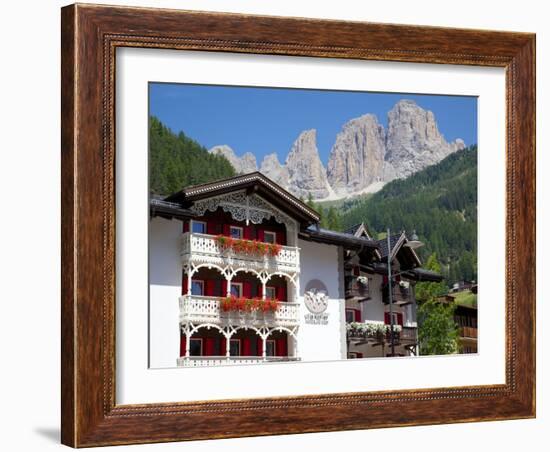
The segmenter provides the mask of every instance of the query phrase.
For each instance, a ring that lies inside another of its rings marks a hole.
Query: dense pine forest
[[[377,236],[385,231],[388,227],[394,232],[405,230],[410,235],[414,229],[424,244],[418,251],[424,263],[431,254],[435,253],[449,284],[459,280],[477,280],[477,146],[472,146],[449,156],[437,164],[427,168],[405,179],[392,181],[377,193],[359,202],[343,213],[339,221],[343,229],[364,221],[373,235]]]
[[[167,195],[180,190],[185,186],[198,184],[233,176],[235,172],[230,163],[223,157],[209,154],[207,149],[181,132],[177,135],[164,125],[155,117],[150,118],[149,136],[150,154],[149,159],[150,175],[150,193],[157,195]]]

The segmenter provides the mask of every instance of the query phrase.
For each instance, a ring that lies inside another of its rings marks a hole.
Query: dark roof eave
[[[374,251],[378,251],[378,244],[374,241],[362,238],[349,234],[323,229],[308,228],[308,229],[300,231],[299,236],[302,239],[313,242],[344,246],[346,249],[371,249]]]
[[[151,199],[149,209],[150,207],[150,215],[153,217],[158,216],[166,218],[186,219],[193,218],[195,215],[189,210],[183,208],[177,204],[157,199]]]

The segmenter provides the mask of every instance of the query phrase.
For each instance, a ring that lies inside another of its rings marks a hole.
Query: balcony
[[[190,357],[182,357],[178,358],[177,363],[178,367],[203,367],[227,365],[240,365],[265,363],[282,362],[293,362],[300,361],[300,358],[283,356],[268,356],[264,357],[254,356],[192,356]]]
[[[187,295],[179,297],[180,317],[180,323],[206,323],[218,325],[251,326],[259,327],[263,326],[274,327],[291,327],[298,326],[300,322],[300,303],[278,302],[277,307],[274,311],[269,311],[265,312],[261,310],[243,311],[224,311],[221,306],[223,297],[215,297],[192,295]]]
[[[350,275],[346,275],[345,280],[345,296],[346,300],[353,300],[359,302],[367,301],[371,298],[370,296],[368,280],[365,276],[363,281],[356,276]]]
[[[478,335],[478,333],[477,328],[473,327],[461,327],[459,331],[459,333],[460,337],[464,338],[468,338],[477,339]]]
[[[221,246],[216,236],[207,234],[195,233],[186,232],[182,237],[181,256],[183,264],[212,264],[224,267],[228,265],[241,268],[253,269],[257,271],[265,270],[270,272],[299,273],[300,265],[300,254],[299,247],[283,246],[277,255],[253,253],[242,251],[237,251],[233,248]]]
[[[412,296],[410,288],[402,286],[399,283],[395,283],[392,288],[392,303],[398,306],[402,306],[413,303]],[[388,285],[385,285],[382,289],[383,301],[386,304],[390,303],[389,302]]]
[[[354,341],[355,345],[360,345],[366,343],[379,344],[391,342],[391,337],[390,326],[382,322],[374,321],[367,321],[362,323],[353,322],[347,324],[347,336],[348,340]],[[409,344],[417,342],[417,328],[413,326],[406,326],[394,325],[394,344],[406,343]]]

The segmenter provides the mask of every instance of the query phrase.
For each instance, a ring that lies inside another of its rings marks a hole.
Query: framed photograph
[[[62,443],[75,447],[220,438],[535,417],[535,38],[533,34],[76,4],[62,8]]]

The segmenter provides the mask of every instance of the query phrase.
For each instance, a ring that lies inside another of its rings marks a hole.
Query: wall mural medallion
[[[329,297],[327,288],[323,282],[317,279],[315,279],[308,282],[305,288],[304,295],[304,304],[310,312],[305,314],[305,321],[309,324],[328,324],[328,313],[324,312],[327,310]]]

